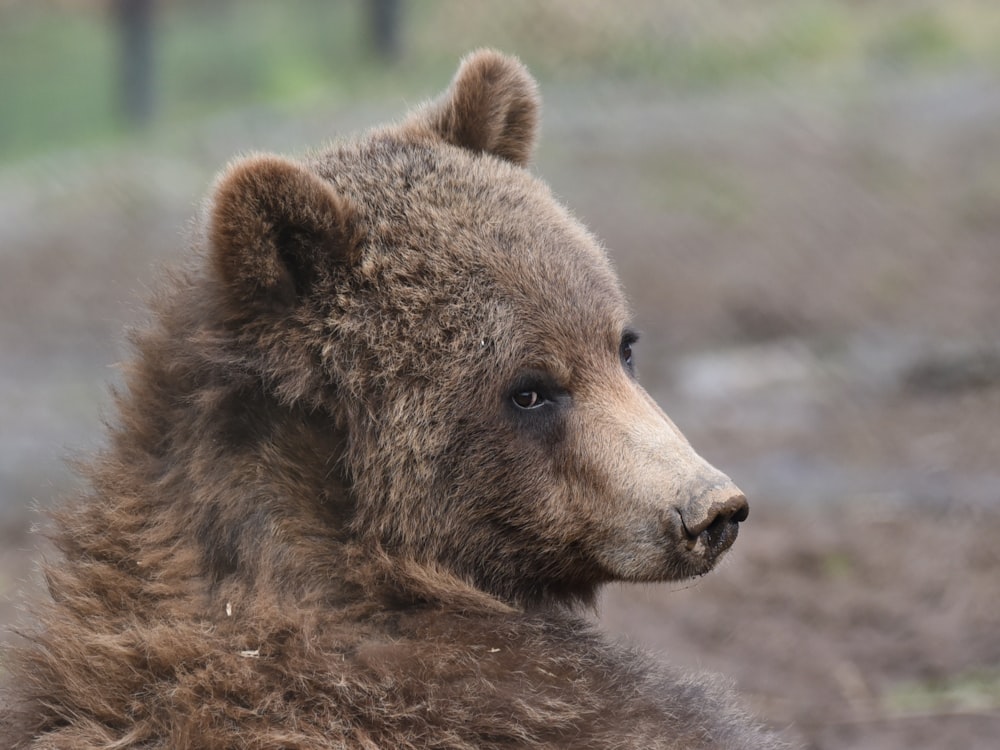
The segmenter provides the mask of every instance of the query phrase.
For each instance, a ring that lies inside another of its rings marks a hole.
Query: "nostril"
[[[746,520],[749,514],[749,503],[743,494],[736,494],[722,502],[712,505],[705,514],[700,523],[691,523],[682,515],[685,531],[692,540],[698,537],[704,531],[717,531],[731,523],[740,523]]]
[[[731,499],[736,501],[732,512],[730,518],[731,521],[738,523],[744,522],[748,518],[749,512],[749,505],[746,499],[743,495],[740,495],[735,498]]]
[[[714,524],[718,522],[732,522],[739,523],[747,519],[749,512],[749,505],[746,498],[743,494],[737,494],[732,496],[723,502],[713,507],[709,513],[710,520],[710,524]]]
[[[691,541],[703,540],[706,547],[706,553],[714,556],[722,553],[732,545],[738,534],[739,523],[745,520],[749,513],[749,508],[746,498],[741,494],[731,496],[725,501],[712,507],[709,513],[708,523],[700,535]]]

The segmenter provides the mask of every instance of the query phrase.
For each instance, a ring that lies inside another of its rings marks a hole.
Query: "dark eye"
[[[518,408],[525,409],[533,409],[537,408],[545,403],[546,399],[540,395],[537,391],[531,390],[521,390],[511,395],[511,399]]]
[[[542,407],[559,404],[566,394],[547,373],[535,370],[529,370],[515,380],[507,393],[507,397],[515,409],[520,412],[529,411],[546,411]]]
[[[630,343],[625,342],[622,346],[622,359],[626,366],[631,369],[633,366],[633,360],[632,347]]]
[[[635,368],[633,357],[633,352],[632,348],[638,339],[638,333],[628,330],[623,334],[620,346],[620,357],[623,365],[630,373],[634,374]]]

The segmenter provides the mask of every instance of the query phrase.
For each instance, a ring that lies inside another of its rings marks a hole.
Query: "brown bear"
[[[298,160],[258,155],[236,162],[220,176],[207,205],[193,263],[173,275],[153,303],[153,322],[137,335],[107,446],[88,469],[89,495],[58,512],[53,538],[61,558],[45,568],[50,600],[37,608],[37,626],[7,653],[0,740],[3,748],[776,748],[782,744],[747,717],[716,681],[665,669],[646,656],[606,640],[578,613],[605,581],[672,581],[708,572],[733,541],[748,505],[732,482],[701,459],[636,381],[632,351],[636,338],[618,281],[601,246],[524,167],[533,150],[539,107],[535,83],[517,60],[484,50],[465,59],[448,92],[401,122]]]

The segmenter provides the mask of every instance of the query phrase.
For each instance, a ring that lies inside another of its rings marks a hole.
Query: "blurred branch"
[[[400,56],[400,0],[368,0],[369,22],[370,35],[374,50],[378,57],[384,61],[389,62],[395,61]]]
[[[129,124],[135,126],[144,126],[152,119],[154,107],[153,86],[153,30],[154,0],[115,0],[114,8],[121,46],[120,69],[120,99],[122,111]]]

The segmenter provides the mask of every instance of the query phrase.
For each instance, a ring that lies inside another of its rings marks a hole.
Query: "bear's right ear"
[[[411,127],[427,127],[445,142],[476,152],[489,153],[523,167],[529,162],[536,142],[540,105],[536,82],[519,59],[489,49],[482,49],[468,55],[462,62],[448,90],[436,101],[416,113],[409,123]]]
[[[227,169],[218,181],[212,200],[208,234],[212,263],[217,273],[237,302],[245,305],[275,309],[288,309],[335,265],[353,263],[357,258],[359,241],[353,208],[327,182],[304,167],[276,156],[254,156],[238,162]]]

